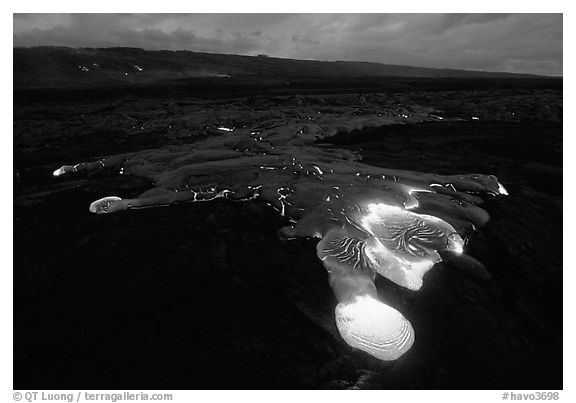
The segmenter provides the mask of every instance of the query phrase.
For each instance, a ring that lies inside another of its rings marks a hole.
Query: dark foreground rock
[[[424,287],[416,293],[400,288],[382,278],[377,285],[381,298],[404,313],[416,329],[415,347],[399,360],[386,364],[348,346],[337,337],[332,320],[335,301],[311,240],[280,241],[275,233],[288,223],[262,202],[234,203],[226,200],[125,212],[108,216],[91,215],[87,208],[91,201],[116,191],[137,195],[151,186],[137,177],[90,177],[61,182],[50,177],[54,166],[172,142],[195,142],[194,130],[169,130],[172,120],[166,122],[166,133],[159,130],[148,111],[171,111],[176,121],[196,128],[205,118],[197,110],[215,111],[218,107],[172,100],[134,100],[97,106],[74,102],[50,105],[23,104],[15,109],[14,278],[14,387],[19,389],[176,388],[415,388],[558,389],[562,387],[562,169],[562,131],[557,118],[534,122],[529,119],[455,122],[443,123],[432,117],[429,123],[396,125],[321,140],[362,153],[365,164],[438,173],[483,172],[496,174],[511,194],[508,198],[490,200],[485,207],[493,220],[468,243],[466,252],[484,264],[491,278],[483,278],[442,263],[427,273]],[[318,98],[304,98],[304,102],[262,98],[262,108],[283,108],[283,102],[292,102],[316,113]],[[387,110],[393,115],[404,114],[402,107],[421,117],[433,113],[419,104],[400,105]],[[543,95],[530,92],[514,100],[529,99],[544,111]],[[333,97],[330,103],[347,100],[350,114],[360,106],[355,99]],[[150,131],[139,129],[132,119],[150,119]],[[92,121],[75,125],[88,108]],[[510,104],[510,98],[494,96],[493,103]],[[256,101],[238,100],[242,108]],[[372,110],[370,119],[384,118]],[[421,93],[430,100],[434,94]]]

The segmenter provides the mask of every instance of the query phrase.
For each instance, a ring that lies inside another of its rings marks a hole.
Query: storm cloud
[[[562,75],[563,18],[561,14],[14,14],[14,46],[29,46],[46,45],[80,47],[104,47],[125,46],[151,49],[190,50],[194,51],[251,55],[266,54],[270,56],[301,59],[366,61],[427,67],[450,68],[556,75]]]

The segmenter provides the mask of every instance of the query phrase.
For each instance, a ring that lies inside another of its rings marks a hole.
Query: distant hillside
[[[356,79],[364,77],[469,78],[530,78],[539,76],[446,69],[437,69],[363,62],[332,62],[286,59],[261,56],[246,56],[204,53],[185,51],[150,51],[134,48],[81,48],[77,49],[62,47],[36,47],[32,48],[14,48],[14,89],[63,88],[84,88],[124,86],[185,82],[203,77],[222,80],[239,79],[278,82],[292,80],[323,80]]]

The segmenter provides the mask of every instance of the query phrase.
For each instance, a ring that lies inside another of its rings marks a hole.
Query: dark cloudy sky
[[[279,57],[326,60],[353,60],[432,67],[441,67],[554,75],[562,75],[563,18],[561,14],[14,14],[14,46],[57,45],[76,47],[132,46],[148,49],[183,49],[219,53],[230,53],[251,55],[266,54]]]

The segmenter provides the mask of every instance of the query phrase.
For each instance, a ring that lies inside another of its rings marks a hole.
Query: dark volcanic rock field
[[[450,90],[423,90],[415,79],[387,84],[390,91],[371,90],[322,91],[307,87],[269,91],[254,86],[252,96],[230,87],[222,96],[193,97],[190,89],[154,97],[127,92],[112,98],[109,92],[40,91],[15,93],[14,122],[14,389],[180,389],[373,388],[396,389],[562,389],[562,91],[558,81],[478,81],[450,80]],[[330,136],[318,140],[322,147],[347,148],[361,153],[364,164],[442,174],[477,173],[495,174],[511,196],[491,199],[484,206],[493,219],[469,241],[465,251],[485,264],[492,279],[479,279],[464,269],[441,262],[426,275],[424,286],[418,293],[403,289],[381,278],[377,283],[381,299],[402,312],[412,323],[418,336],[412,350],[395,362],[381,362],[343,343],[333,323],[335,301],[313,241],[280,241],[275,232],[288,223],[265,204],[257,201],[235,203],[226,200],[123,212],[101,216],[87,212],[92,201],[109,194],[137,195],[151,186],[142,179],[128,176],[107,177],[98,174],[61,181],[51,175],[61,165],[170,144],[185,144],[219,134],[217,126],[260,122],[268,126],[289,116],[313,116],[322,131],[329,120],[360,118],[359,125],[342,123]]]

